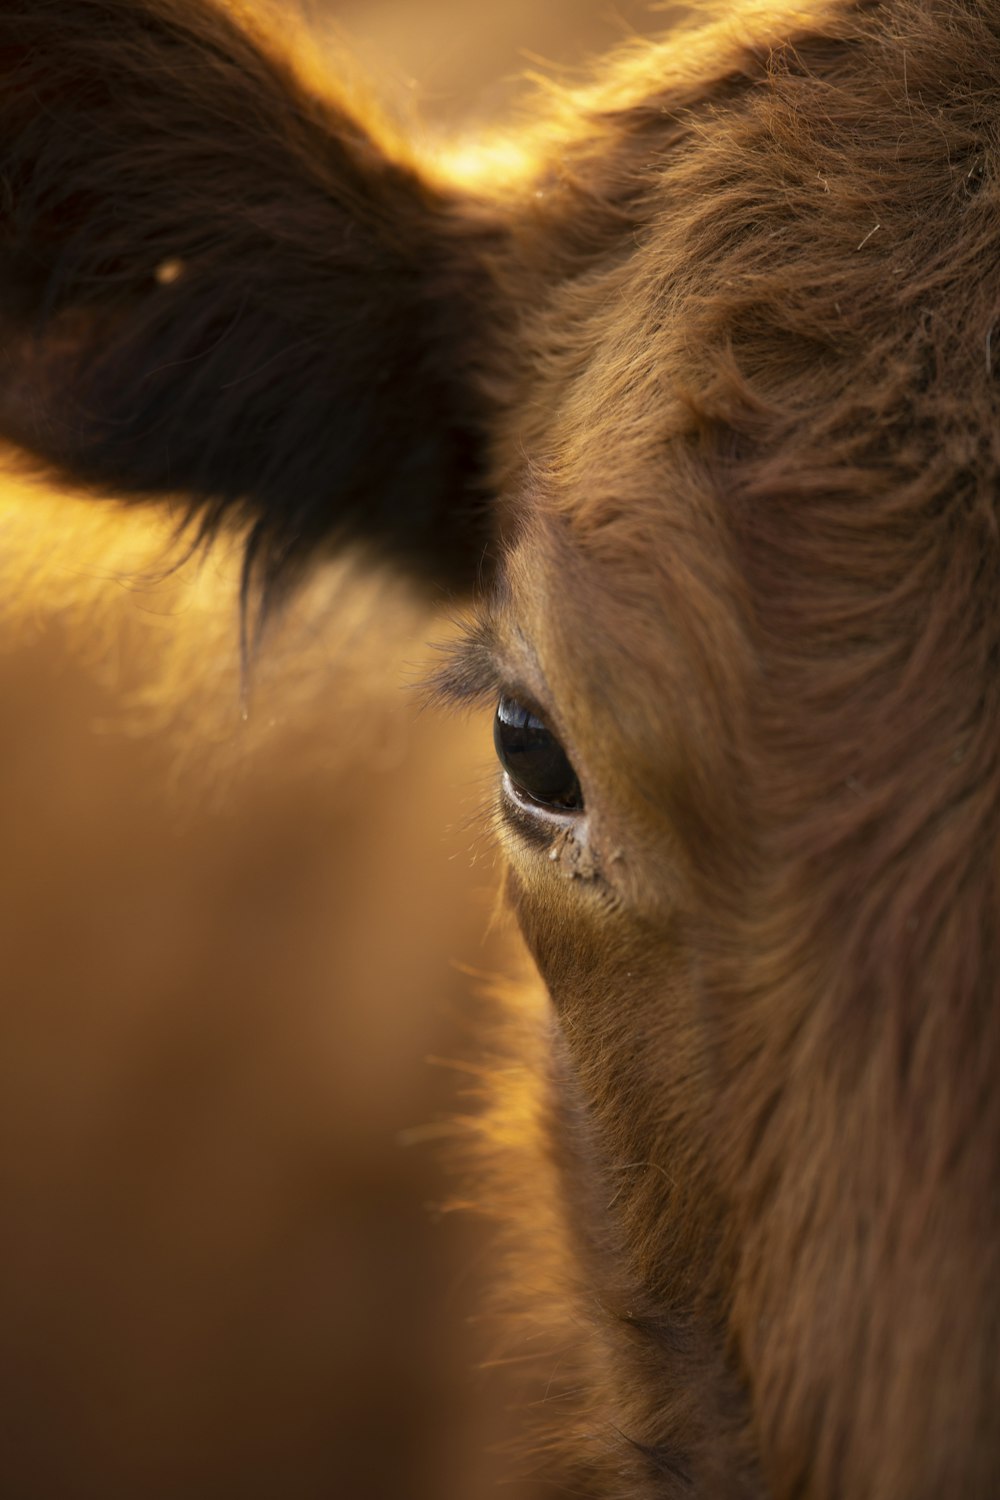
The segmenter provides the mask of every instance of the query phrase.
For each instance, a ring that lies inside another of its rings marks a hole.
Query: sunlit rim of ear
[[[538,156],[520,140],[500,134],[481,137],[472,137],[440,141],[428,152],[430,164],[447,182],[470,191],[480,191],[493,195],[499,190],[521,188],[538,173]]]

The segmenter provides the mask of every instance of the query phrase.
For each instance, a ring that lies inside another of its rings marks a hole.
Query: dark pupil
[[[502,697],[499,702],[494,727],[494,740],[499,760],[517,789],[538,803],[566,810],[580,810],[583,806],[583,798],[575,772],[560,744],[545,724],[514,698]]]

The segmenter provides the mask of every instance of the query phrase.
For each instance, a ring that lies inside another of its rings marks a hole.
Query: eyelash
[[[505,689],[495,658],[492,643],[492,632],[486,624],[470,628],[460,640],[445,643],[438,648],[444,657],[443,664],[427,678],[427,689],[431,697],[447,705],[464,708],[492,706]]]

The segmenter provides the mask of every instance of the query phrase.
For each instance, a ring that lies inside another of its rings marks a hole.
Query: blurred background
[[[425,640],[448,633],[385,583],[319,578],[267,647],[242,719],[232,569],[224,548],[206,564],[164,579],[150,572],[166,535],[154,520],[112,517],[8,483],[0,496],[0,1487],[4,1500],[349,1497],[367,1500],[480,1500],[504,1480],[510,1500],[542,1500],[541,1487],[514,1474],[503,1445],[518,1426],[517,1374],[489,1369],[491,1337],[477,1316],[490,1275],[490,1237],[474,1217],[440,1212],[454,1189],[440,1145],[482,1048],[482,975],[516,975],[525,963],[508,924],[496,919],[498,869],[478,814],[493,778],[489,718],[467,723],[425,707],[413,686],[429,660]],[[574,64],[664,20],[625,0],[512,0],[470,8],[466,0],[345,0],[313,7],[325,47],[357,57],[387,101],[439,128],[473,129],[508,112],[524,71]]]

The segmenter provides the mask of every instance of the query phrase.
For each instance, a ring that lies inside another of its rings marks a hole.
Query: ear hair
[[[489,536],[481,456],[489,412],[476,372],[493,301],[486,251],[492,232],[382,148],[366,125],[304,84],[273,47],[215,0],[9,0],[0,23],[0,432],[75,484],[129,499],[186,496],[199,540],[232,519],[247,525],[246,577],[271,594],[328,545],[361,542],[434,584],[455,588],[471,581]]]

